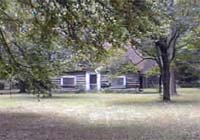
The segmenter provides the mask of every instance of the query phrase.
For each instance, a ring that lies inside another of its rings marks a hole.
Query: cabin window
[[[74,76],[63,76],[61,79],[61,86],[64,87],[74,87],[76,84],[76,77]]]
[[[124,76],[119,76],[115,78],[112,80],[112,85],[115,86],[125,86],[126,84],[126,77]]]

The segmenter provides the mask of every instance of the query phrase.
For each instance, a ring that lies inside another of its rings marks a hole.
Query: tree
[[[199,21],[199,1],[191,0],[193,1],[181,0],[176,1],[172,0],[152,1],[153,2],[147,1],[137,1],[128,1],[129,5],[125,2],[128,6],[125,11],[117,9],[121,12],[121,16],[119,13],[119,17],[121,17],[123,22],[121,22],[123,27],[126,27],[131,43],[139,48],[142,52],[144,54],[149,57],[146,58],[155,60],[160,68],[160,75],[161,73],[160,79],[162,79],[163,87],[163,101],[170,101],[170,96],[175,93],[175,85],[175,81],[172,73],[170,77],[170,71],[173,71],[172,63],[173,63],[176,56],[176,52],[178,43],[181,42],[181,39],[194,28],[198,27],[200,22]],[[153,49],[149,47],[142,46],[144,40],[150,40],[150,42],[153,47]],[[137,4],[137,6],[141,8],[139,11],[134,11],[133,3]],[[140,27],[139,32],[135,31],[135,26]],[[135,13],[140,13],[139,16],[135,17]],[[134,19],[136,19],[139,18],[137,22],[133,22]],[[170,80],[174,82],[170,84]]]
[[[105,31],[110,27],[103,25],[108,24],[113,27],[104,17],[100,16],[103,12],[101,4],[93,1],[84,1],[80,4],[79,0],[75,1],[72,0],[67,2],[63,1],[49,0],[51,1],[35,1],[29,0],[23,1],[13,0],[15,1],[5,0],[0,2],[0,26],[1,60],[1,73],[5,78],[12,74],[12,77],[16,77],[20,81],[26,82],[30,90],[37,94],[42,93],[51,88],[50,77],[63,71],[60,69],[64,62],[57,59],[50,59],[57,49],[67,50],[70,52],[70,56],[88,57],[96,59],[100,56],[98,52],[104,53],[104,50],[102,46],[104,35],[108,35],[111,34]],[[74,59],[70,57],[68,62]],[[97,19],[102,22],[96,23]]]
[[[51,61],[51,55],[59,48],[67,48],[70,52],[70,56],[77,59],[75,56],[86,59],[91,58],[96,61],[105,56],[107,50],[103,47],[105,42],[110,42],[114,46],[120,46],[124,40],[126,34],[123,27],[119,26],[118,21],[119,18],[112,11],[120,5],[120,1],[112,1],[86,0],[81,1],[79,0],[60,0],[38,1],[27,0],[23,1],[19,0],[5,0],[0,2],[0,17],[1,21],[0,26],[0,34],[1,52],[1,62],[6,62],[0,67],[4,69],[8,67],[14,71],[13,76],[28,83],[30,89],[38,93],[52,86],[47,86],[50,81],[50,76],[60,72],[58,68],[62,64],[57,61]],[[134,2],[135,9],[141,9],[136,7],[141,3]],[[125,6],[128,1],[127,1],[122,5]]]
[[[200,86],[198,81],[200,76],[200,62],[199,58],[200,54],[200,46],[199,48],[200,42],[200,36],[199,38],[200,32],[200,27],[194,29],[189,33],[182,39],[183,41],[178,45],[177,56],[178,56],[176,60],[175,59],[175,63],[177,67],[178,78],[180,86],[187,87],[196,87]]]
[[[163,82],[164,91],[163,96],[163,100],[168,101],[170,100],[170,95],[175,93],[175,83],[176,85],[174,78],[171,76],[174,76],[173,67],[172,68],[170,65],[172,64],[176,56],[177,44],[182,41],[181,40],[182,36],[183,36],[189,32],[194,28],[198,27],[199,25],[198,19],[199,17],[197,16],[199,12],[198,8],[199,2],[195,1],[176,1],[170,0],[172,1],[167,1],[167,4],[169,4],[169,6],[167,10],[166,10],[170,18],[172,19],[170,23],[168,36],[160,37],[159,38],[156,42],[156,47],[161,58]],[[170,70],[171,71],[171,74],[170,74]]]
[[[128,43],[140,47],[141,40],[148,38],[153,38],[156,43],[155,48],[154,55],[157,59],[161,72],[164,88],[163,100],[170,101],[170,68],[176,54],[176,49],[178,38],[183,36],[194,27],[198,26],[198,7],[199,1],[194,1],[180,0],[176,1],[170,0],[158,0],[154,1],[142,0],[109,0],[105,1],[95,0],[55,0],[37,1],[27,0],[23,1],[19,0],[5,0],[0,2],[0,32],[1,54],[0,61],[3,62],[0,67],[4,69],[4,75],[12,75],[27,81],[31,90],[38,93],[51,87],[50,81],[50,77],[62,71],[59,70],[63,62],[57,61],[57,59],[51,59],[56,50],[66,48],[70,57],[66,63],[82,59],[86,61],[93,59],[97,61],[106,56],[106,50],[104,44],[108,42],[114,47],[121,47]],[[7,67],[10,71],[6,72]]]

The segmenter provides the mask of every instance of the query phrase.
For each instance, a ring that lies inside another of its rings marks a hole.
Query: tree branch
[[[141,56],[141,53],[140,55],[132,45],[131,48],[135,53],[135,54],[141,58],[141,59],[143,59],[138,62],[133,64],[138,65],[141,63],[145,60],[157,60],[153,57],[145,57]]]
[[[0,32],[1,38],[3,45],[2,45],[5,49],[6,51],[9,55],[12,61],[16,64],[18,64],[14,56],[11,51],[10,47],[7,42],[5,38],[4,34],[1,28],[0,27]]]
[[[167,49],[169,49],[171,46],[173,42],[175,44],[177,40],[177,39],[179,36],[179,29],[177,29],[177,26],[176,28],[168,43],[168,45]]]
[[[156,55],[157,55],[156,59],[158,66],[159,64],[160,70],[163,68],[163,64],[162,60],[160,56],[162,56],[160,54],[159,47],[156,45],[155,44],[156,50]]]
[[[152,55],[148,55],[150,56],[148,57],[144,57],[136,51],[137,49],[132,46],[131,45],[131,49],[135,52],[136,55],[143,59],[150,59],[155,60],[155,57],[150,57]],[[148,53],[146,51],[143,52]],[[142,49],[142,51],[143,51],[143,50]],[[150,53],[149,52],[149,54],[150,54]]]
[[[6,40],[3,32],[1,28],[0,27],[0,32],[1,38],[3,45],[2,45],[5,49],[5,50],[8,54],[10,57],[10,58],[17,67],[21,67],[20,66],[25,68],[29,68],[31,67],[22,64],[17,61],[14,55],[11,50],[9,45],[8,44]]]

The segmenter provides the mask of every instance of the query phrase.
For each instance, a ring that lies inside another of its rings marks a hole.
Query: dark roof
[[[72,71],[62,73],[64,74],[70,74],[74,75],[79,74],[85,74],[87,72],[84,70],[80,70],[82,71]]]
[[[141,73],[145,74],[146,73],[150,70],[157,65],[156,61],[152,60],[142,59],[144,58],[140,52],[136,49],[134,49],[135,47],[130,46],[126,46],[127,49],[126,56],[132,63],[136,65],[141,72]]]

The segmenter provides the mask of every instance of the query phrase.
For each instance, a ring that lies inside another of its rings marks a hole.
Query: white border
[[[123,78],[123,86],[126,86],[126,76],[118,76],[115,78]]]
[[[61,86],[65,86],[63,84],[63,78],[74,78],[74,87],[77,83],[76,76],[72,76],[66,75],[68,76],[63,76],[61,77],[61,81],[60,82]]]
[[[101,90],[101,74],[99,73],[97,73],[97,89],[98,91]]]
[[[86,91],[88,91],[90,90],[90,73],[88,72],[86,72],[86,77],[85,75],[86,81],[86,89],[85,87]]]
[[[101,89],[101,74],[100,73],[92,72],[86,72],[86,91],[89,91],[90,89],[90,75],[91,75],[95,74],[97,77],[97,82],[96,80],[97,87],[97,91]]]

